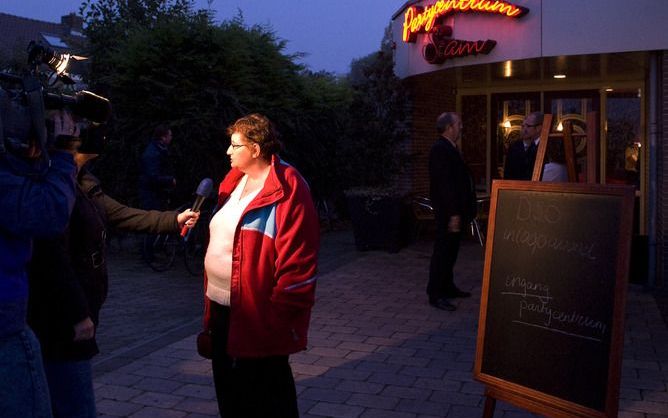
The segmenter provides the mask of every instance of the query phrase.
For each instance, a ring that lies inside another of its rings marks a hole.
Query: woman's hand
[[[85,319],[78,323],[74,325],[74,341],[79,341],[93,339],[95,332],[95,328],[93,323],[90,317],[86,317]]]
[[[194,212],[189,208],[181,212],[177,217],[177,222],[180,228],[186,227],[190,228],[194,227],[196,223],[199,218],[200,214],[199,212]]]

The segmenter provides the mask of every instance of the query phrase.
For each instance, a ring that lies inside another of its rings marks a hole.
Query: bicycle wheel
[[[184,261],[187,271],[194,276],[201,276],[204,271],[204,260],[207,247],[208,237],[208,225],[205,223],[199,223],[189,232],[184,241],[185,245],[184,252]]]
[[[172,234],[160,234],[156,235],[151,234],[144,236],[143,253],[145,262],[156,272],[162,272],[171,268],[173,264],[180,237]]]

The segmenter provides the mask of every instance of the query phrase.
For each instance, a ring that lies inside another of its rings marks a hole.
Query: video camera
[[[44,151],[51,147],[67,148],[63,141],[80,141],[79,152],[100,153],[104,145],[103,128],[111,114],[111,105],[108,99],[86,90],[77,91],[72,87],[75,83],[67,73],[67,69],[70,59],[77,59],[68,54],[62,54],[52,49],[31,41],[28,47],[28,60],[29,70],[21,76],[0,71],[0,154],[8,151],[23,156],[32,147],[37,147]],[[66,109],[71,113],[80,127],[81,134],[76,138],[53,138],[53,124],[48,122],[46,109]],[[64,87],[65,94],[62,87],[56,88],[57,81]],[[43,68],[51,69],[51,74]]]

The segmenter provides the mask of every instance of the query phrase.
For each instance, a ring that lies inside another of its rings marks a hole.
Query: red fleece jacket
[[[227,351],[231,357],[250,358],[292,354],[306,348],[311,309],[314,303],[319,242],[319,221],[307,183],[297,170],[274,156],[269,174],[262,189],[245,210],[236,228],[233,247],[231,282],[231,312]],[[218,208],[223,205],[244,174],[233,167],[219,187]],[[205,297],[205,328],[209,329],[210,301]]]

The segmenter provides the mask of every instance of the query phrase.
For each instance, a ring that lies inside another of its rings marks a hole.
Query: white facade
[[[403,42],[402,37],[406,8],[413,5],[427,8],[439,0],[424,0],[408,3],[394,14],[392,21],[393,39],[396,45],[395,56],[395,73],[402,78],[448,68],[532,58],[637,51],[668,50],[668,0],[511,0],[507,3],[530,9],[528,13],[518,18],[511,18],[501,15],[476,12],[455,12],[446,16],[445,23],[452,27],[452,38],[471,41],[491,39],[497,41],[496,45],[488,55],[477,55],[448,59],[442,64],[430,64],[423,58],[423,48],[430,40],[427,34],[419,33],[415,43]],[[469,0],[441,0],[442,2],[469,3]]]

